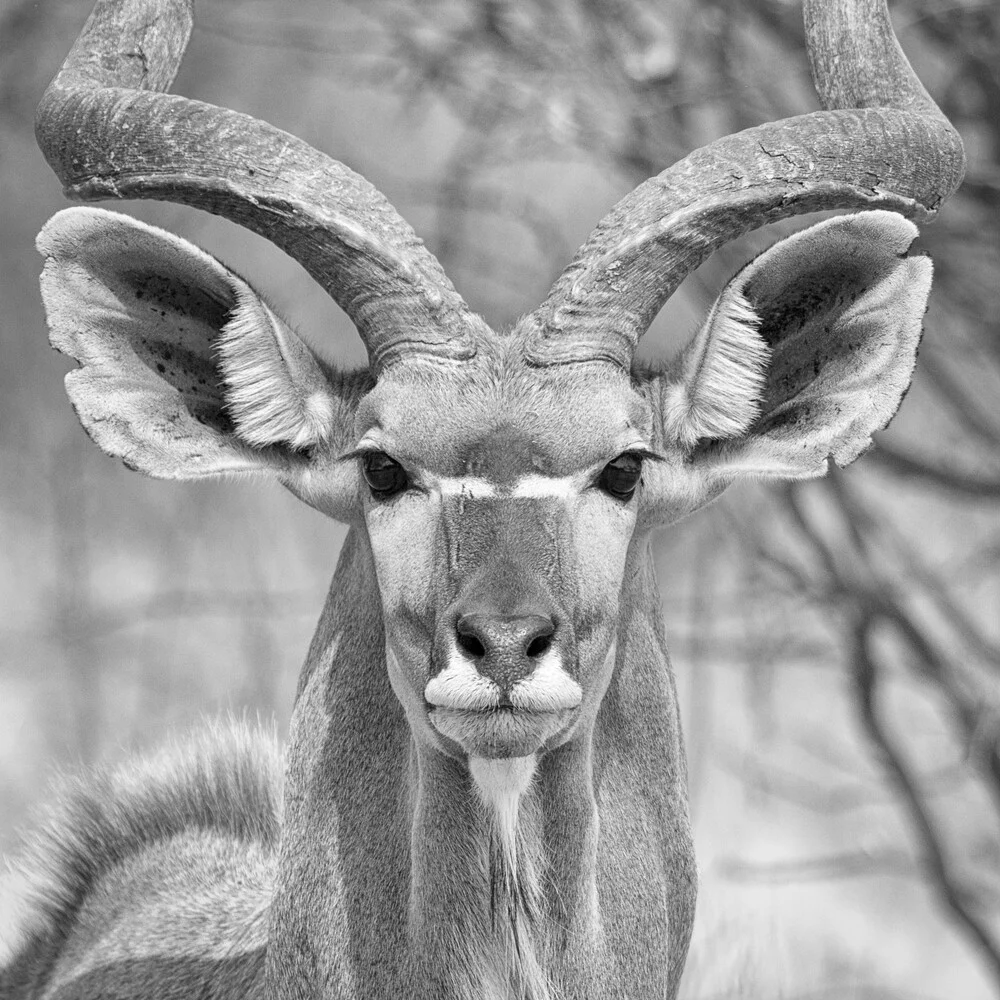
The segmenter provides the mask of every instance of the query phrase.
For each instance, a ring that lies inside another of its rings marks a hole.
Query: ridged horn
[[[87,201],[115,198],[145,198],[182,203],[220,215],[267,238],[299,262],[324,287],[356,325],[376,372],[413,351],[450,358],[468,358],[476,349],[467,323],[471,314],[438,262],[384,196],[361,176],[297,138],[248,115],[164,93],[173,80],[186,47],[193,22],[193,0],[99,0],[62,67],[41,100],[36,117],[36,137],[42,151],[70,198]]]
[[[885,0],[805,0],[807,48],[817,91],[826,110],[762,125],[722,138],[693,152],[627,195],[603,218],[537,310],[527,320],[527,357],[541,365],[592,359],[611,361],[628,371],[637,342],[683,278],[722,245],[751,230],[796,214],[834,209],[889,209],[919,221],[930,219],[961,182],[966,164],[961,139],[917,78],[894,36]]]

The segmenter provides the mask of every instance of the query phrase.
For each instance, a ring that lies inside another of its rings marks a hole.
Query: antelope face
[[[540,305],[507,338],[496,338],[464,302],[432,255],[382,195],[348,168],[260,121],[177,97],[143,96],[140,145],[120,103],[122,87],[155,91],[172,81],[190,26],[190,4],[171,12],[175,28],[150,29],[147,8],[101,4],[40,104],[35,132],[48,161],[77,198],[159,197],[207,208],[263,234],[297,258],[352,318],[367,349],[370,371],[354,376],[338,373],[314,354],[242,278],[186,241],[116,214],[78,208],[58,214],[38,237],[46,262],[42,285],[53,345],[81,362],[66,384],[82,423],[104,451],[153,476],[183,479],[239,473],[271,475],[309,503],[337,518],[357,523],[359,491],[344,454],[351,451],[364,477],[360,500],[378,577],[391,679],[418,736],[450,752],[497,757],[524,755],[567,738],[578,721],[594,713],[609,679],[620,590],[643,491],[643,532],[710,501],[735,477],[806,479],[855,460],[892,416],[910,380],[930,281],[930,263],[906,256],[916,227],[885,210],[827,220],[773,245],[731,279],[677,364],[644,373],[642,397],[631,386],[634,352],[642,334],[687,273],[728,240],[791,214],[837,208],[894,209],[905,214],[932,214],[962,180],[962,143],[891,43],[892,29],[883,9],[856,65],[866,67],[894,51],[885,75],[851,77],[847,61],[813,60],[826,104],[866,109],[863,116],[830,111],[738,133],[697,151],[629,194],[604,217]],[[847,23],[838,6],[816,1],[805,21],[814,37],[841,37]],[[144,51],[141,79],[113,68],[137,63],[110,56],[112,41]],[[239,135],[220,174],[203,150],[219,148],[219,136]],[[668,461],[638,488],[654,435]],[[896,80],[906,100],[886,107],[887,80]],[[83,129],[73,116],[84,95],[92,110]]]
[[[579,721],[594,716],[613,669],[619,595],[636,517],[643,462],[651,456],[649,411],[623,374],[599,363],[532,369],[510,354],[458,366],[428,362],[389,370],[359,409],[356,457],[362,475],[361,494],[384,613],[388,665],[392,683],[418,737],[451,754],[491,758],[525,756],[567,740]]]
[[[370,372],[341,375],[322,362],[243,280],[191,244],[121,215],[79,208],[57,215],[39,238],[48,262],[42,279],[53,343],[84,362],[66,383],[84,425],[106,451],[153,475],[183,479],[245,471],[273,475],[305,501],[368,532],[382,608],[389,675],[417,738],[455,756],[524,757],[563,741],[597,712],[613,666],[618,608],[632,535],[675,520],[716,496],[735,477],[801,478],[824,474],[829,456],[843,465],[857,457],[891,416],[909,380],[931,277],[927,260],[905,256],[916,228],[881,211],[829,220],[778,243],[733,277],[687,349],[673,366],[639,374],[587,327],[562,337],[544,305],[504,338],[467,312],[458,314],[459,335],[415,346],[401,321],[387,331]]]

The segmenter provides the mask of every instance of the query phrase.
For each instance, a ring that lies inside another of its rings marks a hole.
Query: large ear
[[[885,426],[894,415],[910,383],[931,281],[932,265],[928,258],[905,256],[918,231],[913,224],[893,212],[871,211],[825,221],[777,243],[745,267],[725,288],[705,324],[683,356],[678,378],[665,386],[663,417],[667,440],[679,441],[702,471],[776,478],[806,478],[824,475],[829,457],[843,467],[869,448],[872,434]]]
[[[85,429],[104,451],[140,471],[159,478],[190,479],[227,473],[271,472],[287,478],[308,461],[303,450],[327,442],[346,446],[352,427],[357,388],[330,372],[243,280],[191,243],[126,216],[94,208],[73,208],[57,213],[41,231],[36,245],[46,260],[40,283],[53,346],[77,360],[81,367],[66,376],[67,392]]]

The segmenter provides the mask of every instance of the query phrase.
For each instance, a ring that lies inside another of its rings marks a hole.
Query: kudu
[[[72,198],[155,198],[203,208],[264,235],[303,264],[355,323],[371,360],[366,371],[340,372],[317,356],[240,276],[182,239],[118,214],[83,207],[59,212],[40,233],[43,293],[53,344],[79,361],[66,386],[83,426],[103,450],[148,475],[181,480],[241,472],[267,475],[350,529],[301,678],[284,765],[268,739],[239,728],[217,729],[186,747],[71,785],[27,862],[37,901],[21,949],[0,979],[4,1000],[14,997],[674,998],[692,928],[696,883],[679,716],[650,553],[651,532],[707,504],[738,477],[809,478],[855,459],[893,415],[910,380],[932,275],[928,259],[906,255],[917,229],[957,187],[965,165],[960,141],[902,56],[882,0],[807,2],[806,35],[816,86],[827,109],[730,135],[692,153],[630,193],[602,220],[538,309],[498,334],[466,306],[429,252],[381,194],[357,174],[291,136],[248,116],[167,94],[191,30],[191,0],[101,0],[38,109],[37,139]],[[869,210],[829,219],[775,244],[732,278],[677,363],[640,369],[632,363],[636,342],[685,275],[732,237],[793,214],[836,208]]]

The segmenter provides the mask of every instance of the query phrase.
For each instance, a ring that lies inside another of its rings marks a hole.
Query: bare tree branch
[[[886,848],[878,851],[855,851],[808,858],[761,862],[741,857],[725,857],[718,860],[714,867],[724,877],[733,881],[780,885],[810,881],[823,881],[865,877],[920,878],[920,868],[907,851],[891,848]]]
[[[916,783],[902,754],[897,750],[880,717],[878,707],[879,671],[870,653],[871,632],[875,623],[875,616],[862,614],[855,623],[852,670],[862,722],[882,765],[894,781],[907,809],[919,841],[925,868],[939,896],[952,913],[958,926],[977,949],[996,980],[1000,985],[1000,942],[980,913],[976,894],[962,883],[947,860],[940,835]]]
[[[870,452],[867,461],[898,477],[911,480],[915,479],[971,499],[979,498],[993,500],[1000,498],[1000,479],[988,479],[969,473],[934,464],[928,460],[910,455],[880,440],[876,448]]]

